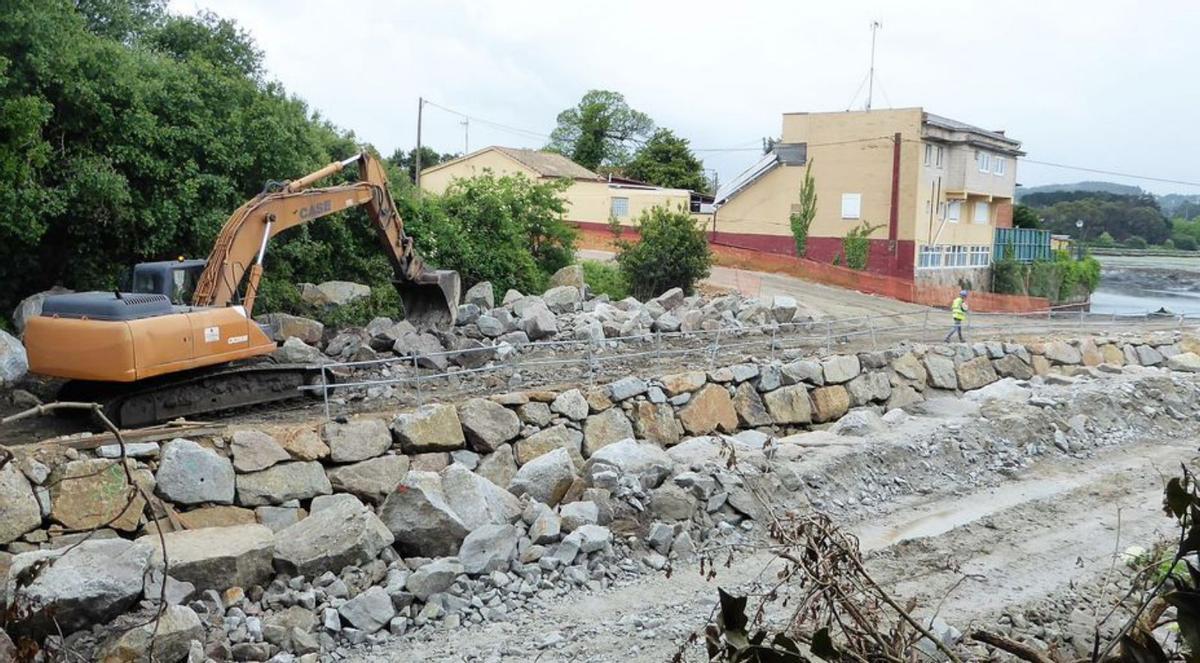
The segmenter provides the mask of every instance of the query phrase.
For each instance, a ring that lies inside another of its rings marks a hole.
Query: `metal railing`
[[[518,375],[536,369],[576,367],[589,386],[595,385],[607,363],[643,360],[642,369],[655,368],[657,374],[646,370],[622,371],[647,378],[662,374],[663,362],[698,354],[707,370],[715,369],[725,356],[735,360],[738,353],[753,349],[774,359],[799,353],[830,354],[836,347],[860,345],[862,349],[878,349],[881,343],[942,343],[941,332],[951,327],[947,312],[927,309],[897,313],[688,331],[648,333],[599,339],[564,339],[431,352],[358,361],[332,362],[321,365],[321,383],[299,387],[302,391],[321,392],[326,419],[332,418],[330,392],[410,386],[412,400],[419,406],[426,401],[426,385],[496,374]],[[964,331],[974,336],[1000,331],[1007,336],[1033,331],[1088,329],[1101,326],[1152,325],[1148,331],[1180,329],[1200,325],[1200,315],[1165,315],[1154,312],[1096,314],[1062,307],[1029,313],[971,313]],[[438,369],[440,357],[446,362],[479,353],[492,354],[487,365],[475,367],[460,366],[452,370]],[[356,371],[387,368],[405,371],[405,375],[353,379]],[[331,379],[339,375],[352,376],[348,381]],[[567,381],[562,373],[555,376],[560,384]]]

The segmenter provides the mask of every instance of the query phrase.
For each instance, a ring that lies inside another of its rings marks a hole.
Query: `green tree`
[[[677,136],[670,130],[659,128],[649,140],[636,151],[632,159],[623,169],[624,174],[631,178],[662,187],[702,191],[708,190],[710,183],[704,174],[702,162],[691,152],[688,140]]]
[[[817,196],[815,185],[811,171],[813,160],[810,159],[806,166],[798,197],[798,204],[793,206],[789,219],[791,230],[795,243],[797,256],[806,257],[807,241],[810,227],[816,212]]]
[[[388,160],[395,166],[407,174],[408,182],[415,182],[416,172],[416,147],[407,151],[397,148]],[[422,170],[429,167],[457,158],[460,154],[452,153],[440,153],[427,146],[422,146],[420,163]]]
[[[1112,235],[1105,231],[1091,242],[1092,245],[1099,248],[1109,248],[1114,247],[1116,243]]]
[[[195,58],[227,71],[230,75],[257,78],[262,74],[262,53],[248,33],[240,28],[231,20],[221,18],[212,12],[203,11],[196,16],[173,16],[166,19],[160,27],[151,33],[146,41],[146,45],[174,58],[183,61]]]
[[[1041,227],[1037,212],[1032,208],[1026,205],[1020,204],[1016,204],[1013,209],[1012,221],[1013,227],[1018,228],[1037,229]]]
[[[873,232],[884,226],[882,225],[871,225],[864,220],[860,225],[846,232],[842,241],[845,263],[848,268],[860,271],[866,269],[869,260],[870,236]]]
[[[648,138],[654,129],[654,124],[648,115],[631,108],[620,93],[606,90],[591,90],[585,94],[576,106],[562,111],[557,117],[557,126],[553,131],[546,149],[565,155],[586,168],[617,167],[624,165],[629,159],[632,145]]]
[[[703,229],[687,210],[656,206],[641,213],[635,223],[641,239],[634,242],[618,240],[617,262],[634,296],[644,299],[656,296],[673,287],[678,287],[689,293],[693,292],[696,284],[710,273],[712,255]]]
[[[1148,245],[1148,241],[1144,238],[1136,235],[1128,237],[1125,241],[1125,245],[1130,248],[1139,249],[1145,249]]]

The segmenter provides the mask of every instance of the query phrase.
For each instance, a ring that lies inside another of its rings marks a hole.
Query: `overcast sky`
[[[520,129],[518,133],[472,120],[468,129],[471,150],[492,144],[541,148],[558,112],[575,104],[586,90],[600,88],[623,92],[631,106],[690,140],[694,149],[758,148],[762,137],[779,135],[782,112],[861,109],[869,57],[871,20],[879,20],[875,108],[915,106],[989,129],[1003,129],[1023,143],[1030,159],[1200,183],[1200,88],[1195,79],[1200,57],[1200,2],[1190,1],[939,0],[862,2],[763,1],[685,2],[607,0],[603,2],[501,0],[409,2],[394,0],[172,0],[172,9],[188,14],[205,8],[235,20],[251,32],[264,52],[268,73],[326,117],[385,153],[415,144],[418,96],[480,119]],[[1096,178],[1135,184],[1156,192],[1200,193],[1200,186],[1154,183],[1024,163],[1018,167],[1018,180],[1025,186]],[[426,106],[423,141],[441,152],[464,150],[462,117]],[[697,152],[725,180],[756,160],[757,150]]]

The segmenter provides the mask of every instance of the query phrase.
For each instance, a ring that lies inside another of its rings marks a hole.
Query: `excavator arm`
[[[276,190],[264,192],[242,205],[227,221],[218,236],[196,288],[192,302],[194,306],[226,306],[235,302],[245,279],[243,307],[251,313],[260,282],[266,250],[271,238],[290,228],[311,222],[339,211],[361,206],[365,208],[395,272],[393,282],[400,294],[408,321],[421,328],[449,326],[454,324],[461,285],[457,272],[427,269],[416,251],[393,201],[382,165],[368,153],[364,152],[346,160],[335,162],[297,180],[285,183]],[[310,189],[314,183],[357,163],[361,180],[355,183]]]

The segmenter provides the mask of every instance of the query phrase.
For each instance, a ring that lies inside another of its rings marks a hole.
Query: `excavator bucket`
[[[455,325],[461,291],[461,280],[457,271],[445,270],[424,270],[413,280],[394,280],[393,283],[399,292],[405,311],[405,319],[419,329],[425,330],[437,328],[446,329]]]

